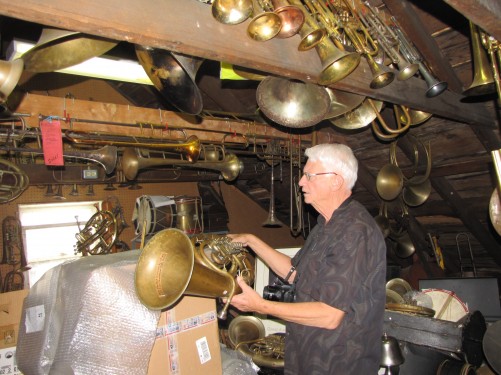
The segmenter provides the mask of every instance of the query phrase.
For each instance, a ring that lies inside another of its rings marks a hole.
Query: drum
[[[455,322],[467,315],[469,311],[467,305],[460,299],[457,296],[454,292],[441,289],[425,289],[421,291],[432,298],[433,310],[435,310],[435,314],[434,318]]]
[[[199,197],[179,196],[174,197],[177,213],[177,218],[176,227],[187,234],[195,234],[203,232],[203,215],[201,198]]]
[[[132,221],[133,221],[136,235],[141,235],[143,232],[143,225],[146,235],[153,234],[167,228],[171,228],[176,226],[176,204],[172,196],[152,196],[144,195],[138,198],[137,198]]]

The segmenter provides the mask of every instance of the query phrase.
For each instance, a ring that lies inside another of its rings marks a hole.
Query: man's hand
[[[250,286],[246,284],[244,280],[241,276],[237,276],[237,282],[241,289],[242,289],[242,293],[236,295],[231,299],[230,303],[239,310],[245,312],[259,312],[259,309],[265,301],[261,297],[258,293],[253,290]]]

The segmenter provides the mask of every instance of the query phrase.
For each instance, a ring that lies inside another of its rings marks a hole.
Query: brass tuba
[[[156,311],[170,307],[180,299],[183,294],[203,297],[220,298],[226,298],[227,300],[222,310],[218,313],[218,317],[222,319],[226,318],[230,302],[233,296],[242,291],[235,280],[237,275],[241,275],[247,284],[252,284],[254,280],[254,269],[248,257],[247,252],[240,243],[232,243],[228,236],[201,234],[190,238],[181,230],[174,228],[168,228],[157,233],[149,240],[142,250],[135,270],[135,287],[139,300],[147,307]]]

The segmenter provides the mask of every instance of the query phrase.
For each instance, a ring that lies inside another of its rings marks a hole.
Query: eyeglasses
[[[303,176],[305,176],[307,180],[307,181],[311,181],[312,177],[322,175],[338,175],[337,173],[333,172],[327,172],[313,173],[303,172]]]

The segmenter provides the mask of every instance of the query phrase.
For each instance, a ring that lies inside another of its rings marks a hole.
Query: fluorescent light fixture
[[[136,61],[125,59],[115,59],[111,57],[102,56],[92,58],[81,63],[64,69],[58,70],[57,72],[96,78],[105,79],[149,85],[153,84],[140,64]],[[30,42],[14,39],[9,46],[7,52],[7,57],[9,61],[19,58],[26,52],[36,45]]]

